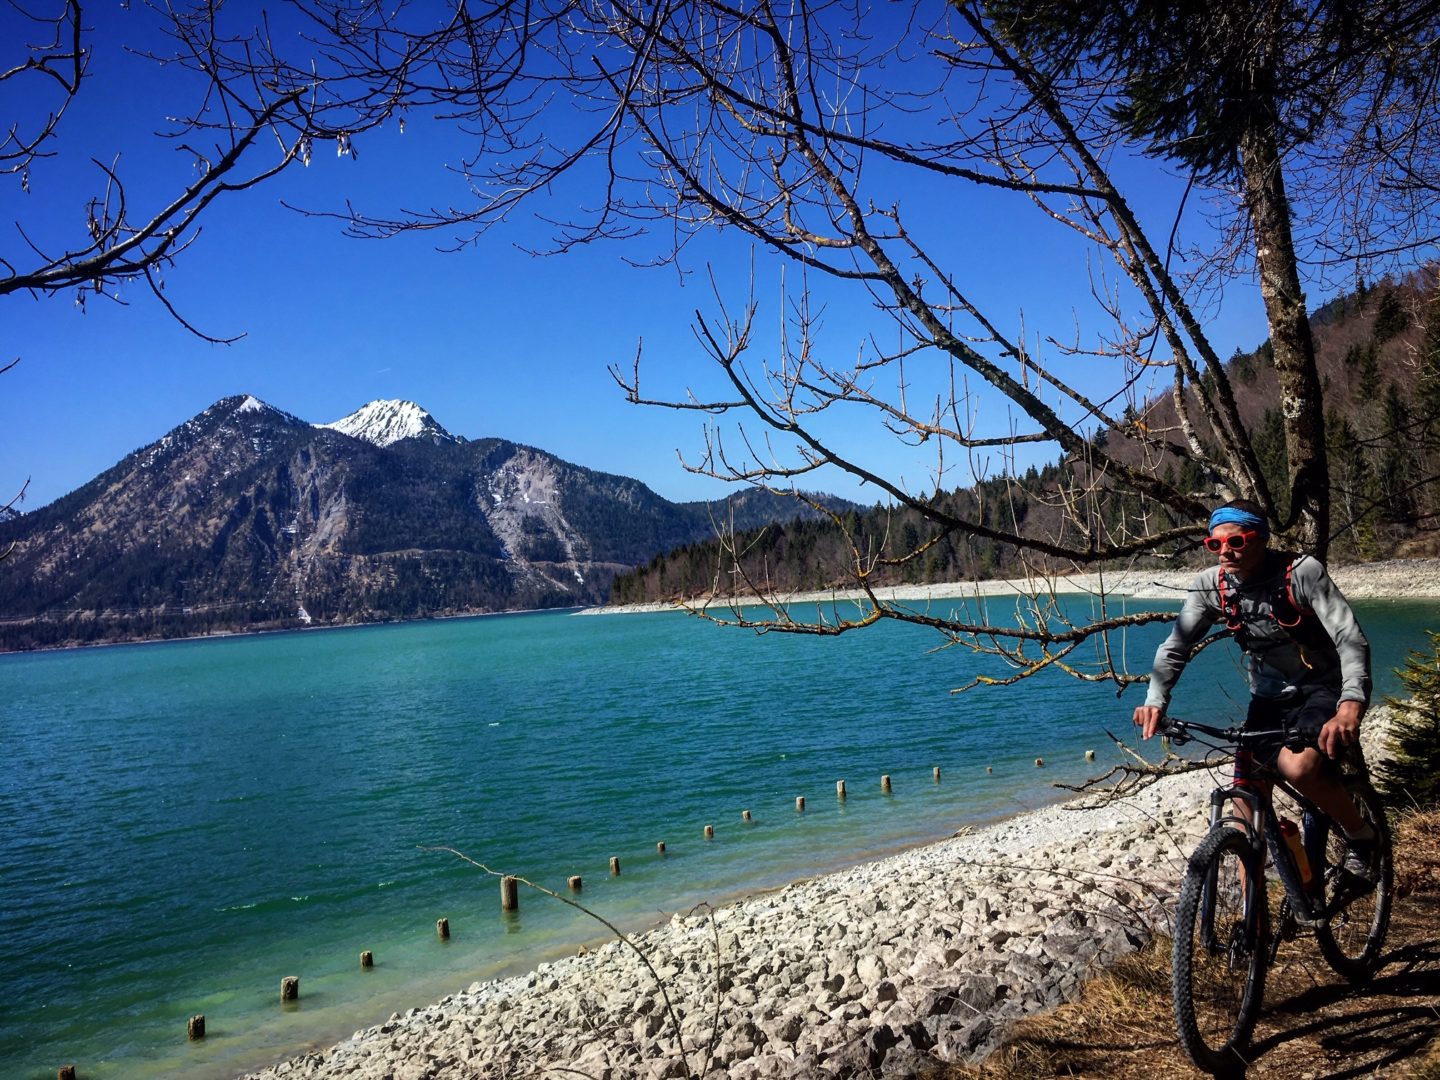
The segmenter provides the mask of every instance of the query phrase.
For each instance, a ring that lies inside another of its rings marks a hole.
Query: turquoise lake
[[[721,629],[678,613],[593,617],[544,613],[0,657],[0,936],[6,1007],[0,1014],[0,1076],[38,1079],[73,1061],[83,1077],[228,1077],[310,1047],[327,1045],[408,1008],[604,938],[603,927],[548,897],[522,890],[519,913],[501,913],[497,880],[426,844],[447,847],[564,893],[568,875],[583,875],[583,902],[628,929],[654,925],[676,911],[819,873],[1056,799],[1052,781],[1077,782],[1116,761],[1104,729],[1125,734],[1140,694],[1048,675],[1013,687],[948,694],[976,672],[1007,673],[921,630],[888,624],[833,640]],[[1379,693],[1397,689],[1392,670],[1438,621],[1433,603],[1356,603],[1372,644]],[[1205,651],[1180,684],[1176,713],[1239,716],[1246,696],[1232,645]],[[1132,670],[1145,670],[1163,626],[1124,640]],[[281,1007],[279,981],[298,974],[301,1001]],[[206,1014],[208,1038],[188,1043],[186,1017]],[[441,943],[434,925],[448,917],[453,937]],[[361,971],[360,951],[373,950],[377,966]]]

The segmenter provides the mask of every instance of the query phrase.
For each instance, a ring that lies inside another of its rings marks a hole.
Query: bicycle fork
[[[1210,823],[1212,828],[1221,825],[1236,827],[1244,834],[1256,858],[1256,865],[1264,868],[1267,845],[1270,851],[1272,864],[1285,892],[1289,913],[1299,925],[1312,930],[1324,926],[1329,919],[1323,905],[1323,896],[1315,897],[1303,882],[1298,868],[1280,833],[1278,821],[1269,804],[1269,800],[1243,780],[1230,787],[1214,790],[1211,795]],[[1307,857],[1318,875],[1323,875],[1328,823],[1321,815],[1313,813],[1307,806],[1304,815],[1304,841]],[[1246,906],[1247,927],[1250,922],[1249,906],[1253,900],[1264,901],[1263,892],[1247,889]],[[1245,809],[1240,813],[1226,813],[1226,803],[1234,803]]]
[[[1262,797],[1241,783],[1227,788],[1217,789],[1211,793],[1210,829],[1225,826],[1236,828],[1244,837],[1255,856],[1253,863],[1258,869],[1255,882],[1250,881],[1249,867],[1240,867],[1242,895],[1242,923],[1240,927],[1219,928],[1215,927],[1216,893],[1221,884],[1213,878],[1217,868],[1212,866],[1210,879],[1205,882],[1201,898],[1200,921],[1203,943],[1212,953],[1230,951],[1232,962],[1243,963],[1243,955],[1234,955],[1237,949],[1245,955],[1260,947],[1266,908],[1263,883],[1264,849],[1258,825],[1263,822],[1265,815]],[[1242,807],[1246,813],[1226,812],[1230,802]],[[1217,930],[1227,936],[1225,941],[1217,936]],[[1234,937],[1236,930],[1242,931],[1239,940]]]

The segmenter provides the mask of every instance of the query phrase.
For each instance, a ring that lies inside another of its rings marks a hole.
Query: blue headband
[[[1209,530],[1213,532],[1216,526],[1223,524],[1235,524],[1248,529],[1252,529],[1265,538],[1270,537],[1270,529],[1265,520],[1257,515],[1239,508],[1226,506],[1213,511],[1209,519]]]

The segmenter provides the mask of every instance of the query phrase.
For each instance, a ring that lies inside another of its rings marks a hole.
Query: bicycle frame
[[[1217,728],[1193,722],[1173,721],[1173,737],[1179,742],[1189,741],[1192,729],[1236,745],[1237,772],[1246,771],[1228,786],[1217,787],[1211,794],[1210,826],[1225,825],[1240,830],[1256,855],[1263,886],[1266,847],[1296,920],[1309,929],[1325,926],[1329,914],[1306,887],[1289,847],[1282,838],[1273,804],[1273,788],[1280,787],[1300,808],[1304,822],[1304,845],[1308,861],[1317,875],[1324,875],[1324,851],[1332,821],[1318,807],[1278,775],[1255,775],[1253,762],[1243,743],[1276,733]],[[1225,812],[1227,805],[1239,804],[1248,808],[1248,815]],[[1246,899],[1246,923],[1248,932],[1250,897]]]
[[[1303,884],[1302,875],[1289,848],[1280,835],[1270,789],[1277,785],[1300,805],[1305,822],[1305,845],[1307,857],[1317,872],[1323,873],[1322,867],[1325,837],[1329,827],[1329,819],[1293,787],[1281,780],[1242,779],[1229,786],[1217,788],[1211,793],[1210,826],[1225,825],[1241,831],[1254,852],[1261,871],[1261,887],[1264,881],[1265,854],[1268,846],[1272,864],[1298,921],[1308,927],[1322,926],[1329,913],[1316,906],[1315,899]],[[1245,804],[1250,816],[1225,812],[1227,804]],[[1250,923],[1250,898],[1246,897],[1246,923]]]

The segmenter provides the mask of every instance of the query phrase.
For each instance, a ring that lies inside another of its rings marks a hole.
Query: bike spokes
[[[1212,1071],[1232,1070],[1242,1063],[1245,1045],[1258,1012],[1268,951],[1263,883],[1245,838],[1233,830],[1217,829],[1210,834],[1192,859],[1178,905],[1173,973],[1177,1022],[1185,1048],[1197,1065]]]
[[[1326,854],[1327,869],[1325,893],[1328,924],[1317,932],[1317,942],[1328,963],[1341,975],[1358,984],[1369,978],[1378,966],[1389,921],[1393,873],[1388,828],[1378,798],[1367,783],[1351,781],[1350,788],[1358,809],[1375,831],[1376,839],[1369,845],[1370,865],[1367,881],[1362,882],[1342,867],[1349,849],[1338,830],[1331,831]]]

